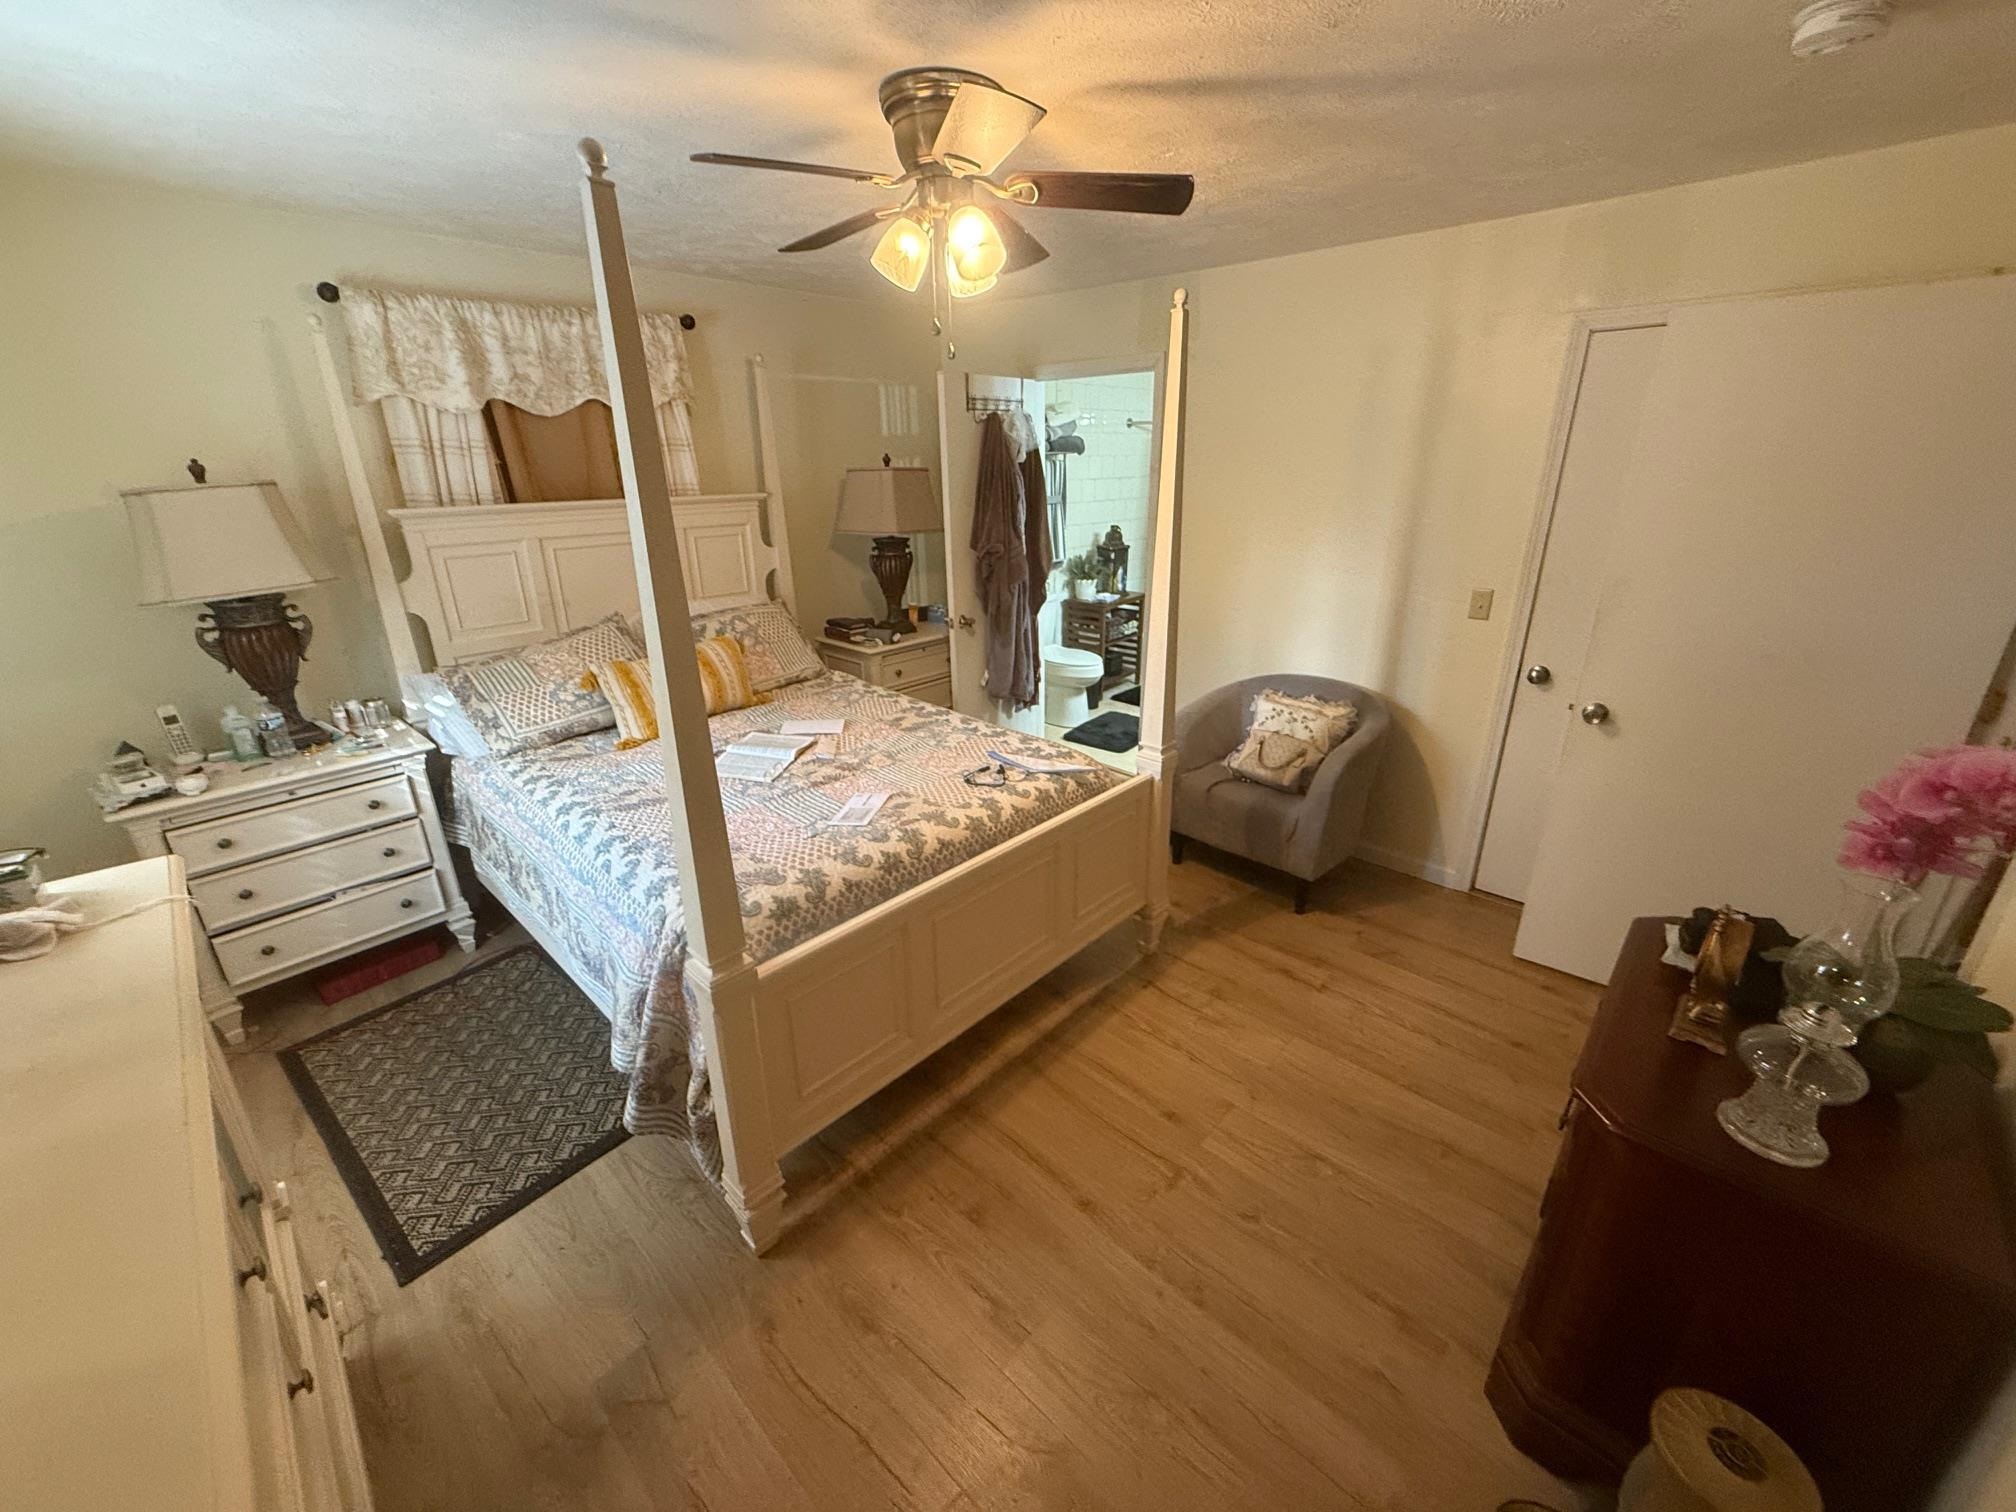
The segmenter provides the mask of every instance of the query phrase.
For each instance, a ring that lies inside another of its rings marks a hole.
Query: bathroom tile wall
[[[1153,431],[1126,425],[1128,420],[1146,421],[1153,417],[1153,373],[1146,372],[1048,381],[1044,392],[1049,421],[1054,426],[1075,418],[1086,443],[1085,453],[1068,457],[1067,518],[1065,537],[1056,543],[1058,560],[1091,548],[1116,523],[1130,547],[1128,586],[1138,589],[1145,584],[1152,552],[1153,506],[1149,484]]]

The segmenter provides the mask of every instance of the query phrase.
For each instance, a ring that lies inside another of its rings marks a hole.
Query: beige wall
[[[960,312],[961,362],[995,373],[1160,347],[1170,288],[1188,286],[1193,312],[1179,698],[1243,675],[1276,669],[1327,673],[1382,689],[1396,702],[1400,728],[1370,823],[1374,855],[1446,880],[1467,880],[1474,796],[1572,317],[1582,310],[1985,269],[2016,261],[2016,126],[1528,216],[1072,294],[990,302]],[[1464,617],[1471,588],[1496,588],[1498,609],[1486,623]]]
[[[217,710],[247,691],[190,643],[193,610],[137,607],[119,488],[182,481],[182,461],[201,456],[213,481],[276,478],[342,578],[298,597],[318,628],[302,684],[304,704],[394,692],[304,319],[316,280],[370,282],[496,297],[587,303],[592,297],[586,261],[436,237],[362,221],[308,216],[4,163],[0,167],[0,612],[5,621],[0,720],[0,845],[47,844],[56,875],[125,860],[122,838],[101,824],[84,788],[121,737],[158,749],[154,705],[170,700],[213,746]],[[914,453],[935,435],[883,438],[875,384],[804,382],[797,375],[896,379],[929,394],[930,339],[900,294],[849,301],[638,269],[645,305],[694,313],[695,423],[703,486],[723,492],[755,487],[745,357],[760,350],[773,372],[801,613],[809,619],[879,607],[860,542],[833,539],[829,526],[841,467],[872,463],[887,446]],[[394,502],[376,425],[366,424],[386,503]],[[573,193],[563,171],[553,192]]]

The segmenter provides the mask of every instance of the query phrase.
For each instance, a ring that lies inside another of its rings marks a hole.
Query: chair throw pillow
[[[600,662],[582,675],[583,686],[592,685],[608,699],[616,717],[617,749],[628,749],[657,739],[660,733],[647,659]],[[728,635],[696,642],[695,653],[707,714],[711,716],[768,702],[768,696],[752,689],[740,642]]]
[[[618,613],[548,641],[438,669],[438,676],[492,755],[508,755],[611,727],[616,721],[608,701],[599,691],[582,687],[582,672],[597,662],[636,657],[643,653]]]
[[[1226,758],[1226,766],[1241,777],[1287,792],[1304,792],[1315,772],[1330,751],[1347,738],[1357,721],[1357,711],[1351,703],[1269,689],[1255,695],[1251,706],[1249,728],[1240,746]]]

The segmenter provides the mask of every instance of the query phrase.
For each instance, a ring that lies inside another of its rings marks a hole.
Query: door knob
[[[1535,664],[1527,669],[1524,675],[1527,683],[1537,686],[1543,686],[1551,681],[1551,669],[1543,664]]]
[[[1580,718],[1588,725],[1599,726],[1607,722],[1610,716],[1610,712],[1606,704],[1599,702],[1593,702],[1583,706],[1580,711]]]
[[[970,630],[974,628],[975,622],[973,616],[962,614],[957,617],[957,627],[963,630]]]

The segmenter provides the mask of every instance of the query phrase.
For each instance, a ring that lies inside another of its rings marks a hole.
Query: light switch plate
[[[1488,620],[1492,610],[1494,595],[1494,589],[1473,589],[1469,595],[1468,618],[1475,620]]]

